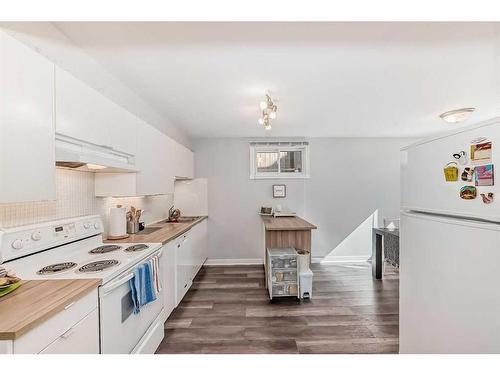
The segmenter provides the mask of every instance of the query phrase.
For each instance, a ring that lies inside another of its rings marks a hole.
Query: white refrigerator
[[[500,118],[488,121],[416,143],[401,150],[401,189],[400,258],[400,353],[500,353],[500,188]],[[450,162],[457,162],[458,181],[446,181],[443,167]],[[463,181],[461,176],[466,168],[473,168],[472,181]],[[493,193],[493,201],[489,203],[484,202],[481,193],[485,195],[486,202],[490,200],[488,193]],[[461,198],[460,190],[467,186],[463,193]],[[499,173],[495,177],[495,167]]]

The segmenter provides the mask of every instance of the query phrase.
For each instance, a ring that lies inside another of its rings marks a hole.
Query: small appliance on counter
[[[116,207],[111,207],[109,211],[109,229],[107,238],[111,240],[115,240],[128,238],[129,236],[127,233],[127,223],[126,208],[121,205],[117,205]]]
[[[296,215],[296,213],[292,211],[285,207],[280,206],[282,205],[278,205],[274,208],[273,212],[273,216],[276,217],[295,217]]]
[[[266,207],[262,206],[259,213],[262,216],[272,216],[273,214],[273,208],[271,207]]]

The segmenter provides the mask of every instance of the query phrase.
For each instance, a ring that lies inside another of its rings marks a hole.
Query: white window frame
[[[308,142],[250,142],[250,179],[305,179],[310,177],[309,172],[310,168],[309,161],[309,146]],[[258,152],[277,152],[278,154],[284,151],[302,151],[302,172],[300,173],[281,172],[279,160],[278,158],[278,172],[258,172],[256,158]]]

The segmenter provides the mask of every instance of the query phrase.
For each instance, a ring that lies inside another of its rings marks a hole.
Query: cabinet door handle
[[[74,332],[74,330],[70,328],[70,329],[61,335],[62,338],[66,339],[70,337]]]
[[[64,307],[64,310],[67,310],[68,309],[75,304],[75,301],[74,301],[70,303]]]

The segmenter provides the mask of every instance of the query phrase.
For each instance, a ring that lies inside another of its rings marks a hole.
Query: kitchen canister
[[[449,182],[453,182],[458,180],[458,164],[455,162],[451,162],[447,164],[446,164],[444,168],[445,181]]]
[[[121,239],[129,237],[127,233],[126,208],[121,206],[120,204],[115,207],[111,207],[109,211],[109,227],[107,239]]]

